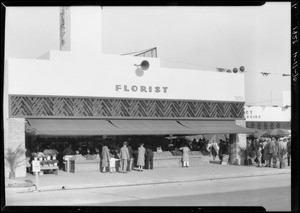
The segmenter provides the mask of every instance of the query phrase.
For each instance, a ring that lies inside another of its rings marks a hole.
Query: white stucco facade
[[[65,29],[67,34],[65,44],[61,51],[50,50],[38,59],[24,59],[10,58],[5,61],[4,109],[4,121],[5,147],[16,146],[13,135],[9,137],[10,132],[15,125],[23,125],[23,127],[17,127],[19,136],[18,140],[25,148],[25,118],[10,118],[9,113],[9,95],[41,96],[98,97],[121,98],[150,99],[185,100],[194,100],[245,103],[244,73],[225,73],[202,70],[176,69],[164,68],[160,67],[160,58],[149,58],[103,54],[101,52],[101,7],[77,7],[68,9],[73,13],[67,15],[70,19]],[[146,70],[141,70],[140,65],[143,60],[148,60],[150,67]],[[16,176],[24,176],[25,172],[25,166],[22,166]],[[8,171],[6,167],[6,176],[8,176]],[[240,141],[244,141],[241,137]]]

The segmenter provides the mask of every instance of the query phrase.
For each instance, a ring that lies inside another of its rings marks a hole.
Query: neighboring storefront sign
[[[270,107],[254,106],[248,107],[250,106],[245,106],[245,117],[246,121],[274,121],[278,122],[283,121],[290,121],[291,119],[291,108],[289,107]]]

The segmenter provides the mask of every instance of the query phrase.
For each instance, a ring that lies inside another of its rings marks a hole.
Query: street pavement
[[[275,168],[267,168],[265,167],[261,168],[253,166],[224,165],[208,163],[198,166],[188,167],[175,167],[155,168],[152,170],[145,170],[141,172],[135,170],[127,173],[102,173],[98,171],[71,173],[60,170],[58,175],[52,174],[45,174],[39,177],[39,191],[47,191],[67,189],[81,189],[105,187],[112,187],[136,185],[141,185],[167,183],[173,183],[191,181],[211,180],[222,179],[261,176],[281,174],[291,174],[291,168],[287,167],[283,169]],[[5,179],[5,193],[14,193],[36,191],[35,182],[35,175],[28,174],[26,178],[17,178],[14,180]]]
[[[289,187],[275,187],[273,188],[263,188],[252,190],[241,190],[221,192],[212,192],[209,194],[196,194],[179,196],[163,197],[148,199],[140,199],[121,201],[115,202],[101,203],[101,202],[92,204],[90,205],[97,206],[212,206],[210,207],[217,206],[221,207],[224,206],[228,207],[233,206],[244,206],[246,211],[248,207],[258,206],[256,207],[263,207],[267,211],[291,211],[291,193]]]
[[[83,207],[82,211],[91,207],[96,207],[149,206],[172,206],[176,207],[189,206],[214,206],[212,207],[221,206],[244,206],[243,211],[250,209],[245,207],[260,206],[269,211],[291,211],[291,191],[290,174],[278,174],[272,175],[224,179],[206,180],[143,185],[97,188],[61,190],[38,192],[12,193],[6,194],[6,206],[16,206],[33,207],[44,206],[46,210],[52,210],[48,207],[61,206],[71,206],[72,208]]]

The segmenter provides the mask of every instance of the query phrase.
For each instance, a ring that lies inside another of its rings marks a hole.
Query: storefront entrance
[[[244,133],[252,131],[246,128],[241,127],[235,124],[234,121],[216,121],[208,120],[204,121],[194,120],[103,120],[81,119],[27,119],[26,128],[27,135],[26,138],[26,146],[30,153],[43,153],[47,150],[55,150],[58,152],[57,157],[59,168],[64,169],[64,162],[63,158],[66,154],[65,150],[71,145],[71,152],[67,155],[74,155],[78,163],[76,167],[76,172],[89,170],[87,169],[95,170],[99,169],[102,146],[106,143],[111,153],[117,153],[125,140],[132,147],[134,159],[136,158],[139,145],[142,143],[153,151],[157,166],[180,166],[182,152],[178,149],[187,143],[194,160],[192,164],[197,165],[203,162],[203,156],[207,156],[210,154],[207,149],[208,137],[197,138],[192,136],[222,133],[221,134],[230,133]],[[229,142],[229,134],[226,138]]]

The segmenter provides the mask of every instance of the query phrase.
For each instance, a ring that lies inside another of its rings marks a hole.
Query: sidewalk
[[[145,170],[141,172],[135,170],[128,173],[109,173],[91,172],[69,173],[60,170],[58,175],[50,174],[45,174],[39,177],[39,187],[40,191],[55,190],[70,189],[94,188],[97,187],[110,187],[134,185],[156,184],[165,183],[190,181],[211,180],[229,178],[235,178],[282,174],[290,174],[291,172],[290,166],[283,169],[275,168],[265,168],[267,167],[260,168],[253,166],[224,165],[208,163],[200,166],[187,167],[177,167],[155,168],[152,170]],[[29,174],[24,178],[17,178],[14,180],[5,179],[6,193],[28,192],[36,190],[35,183],[35,176]],[[17,182],[20,184],[11,185],[12,182]],[[7,186],[10,182],[10,187]]]

